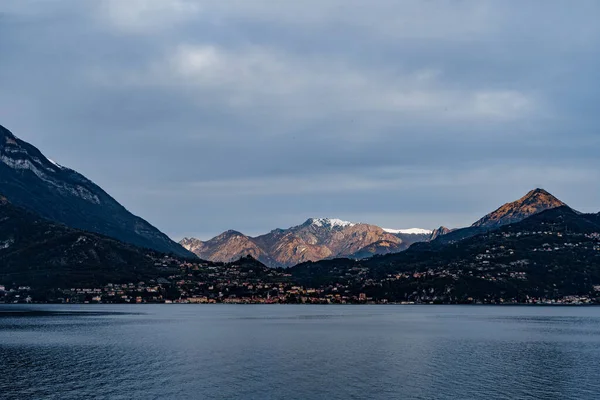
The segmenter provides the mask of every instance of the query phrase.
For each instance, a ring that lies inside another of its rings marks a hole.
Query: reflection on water
[[[253,399],[300,399],[315,398],[338,399],[386,399],[390,398],[415,399],[600,399],[600,308],[550,307],[355,306],[251,306],[139,305],[132,306],[37,306],[0,308],[0,394],[6,399],[79,399],[83,398],[130,399],[248,398]]]

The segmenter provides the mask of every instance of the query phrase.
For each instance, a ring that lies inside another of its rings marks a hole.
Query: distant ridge
[[[228,262],[249,255],[272,267],[290,267],[302,262],[320,260],[338,257],[361,258],[403,251],[416,242],[429,240],[432,231],[417,228],[402,230],[386,230],[374,225],[350,222],[335,218],[309,218],[302,224],[286,229],[275,229],[267,234],[256,237],[250,237],[236,231],[227,231],[207,241],[203,241],[193,238],[185,238],[180,243],[187,249],[195,253],[198,257],[212,261]]]
[[[457,229],[451,229],[442,226],[434,231],[419,228],[401,229],[380,228],[374,225],[355,223],[334,218],[310,218],[302,224],[288,229],[276,229],[267,234],[253,238],[237,232],[234,238],[226,232],[206,242],[193,238],[186,238],[179,243],[203,259],[214,261],[228,262],[242,256],[251,255],[267,265],[274,267],[288,267],[305,262],[344,257],[358,259],[404,251],[413,244],[430,242],[435,246],[460,241],[481,233],[521,221],[531,216],[549,209],[565,206],[565,204],[543,189],[538,188],[531,191],[518,200],[505,204],[479,220],[469,227]]]

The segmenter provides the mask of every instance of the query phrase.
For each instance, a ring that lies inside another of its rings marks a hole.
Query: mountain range
[[[229,262],[249,255],[272,267],[290,267],[299,263],[339,257],[364,258],[379,254],[387,254],[405,250],[413,243],[430,239],[432,232],[424,229],[408,229],[404,230],[386,229],[374,225],[344,221],[339,219],[323,218],[310,218],[302,224],[288,229],[276,229],[266,234],[253,238],[233,230],[227,231],[207,241],[203,241],[193,238],[185,238],[179,243],[202,259],[218,262]]]
[[[441,246],[430,243],[420,243],[403,252],[359,260],[340,259],[301,264],[291,268],[290,272],[300,285],[324,287],[339,286],[351,287],[354,292],[364,292],[368,297],[393,301],[455,303],[481,302],[485,303],[528,302],[532,299],[563,299],[569,296],[583,296],[598,301],[600,297],[600,214],[581,214],[565,205],[536,213],[516,223],[497,225],[487,231],[465,239]]]
[[[37,148],[18,138],[5,128],[0,125],[0,193],[13,204],[31,211],[42,217],[71,227],[112,237],[124,242],[166,253],[172,253],[186,258],[194,256],[146,221],[132,214],[102,189],[84,176],[45,157]]]
[[[393,229],[330,218],[311,218],[299,225],[254,237],[230,230],[208,241],[186,238],[178,244],[144,220],[132,214],[98,186],[77,172],[49,160],[38,150],[0,126],[0,283],[25,284],[43,288],[89,287],[110,282],[163,281],[161,296],[186,296],[200,285],[216,299],[231,293],[256,293],[255,289],[238,287],[243,278],[258,275],[276,285],[277,298],[284,284],[290,287],[291,298],[298,300],[296,285],[319,288],[319,293],[338,299],[339,289],[359,299],[358,293],[384,301],[444,302],[503,301],[525,302],[531,298],[557,298],[575,294],[600,299],[600,214],[584,214],[576,211],[543,189],[534,189],[518,200],[507,203],[465,228],[453,229],[441,227],[433,231],[421,229]],[[172,284],[164,277],[176,279],[178,283]],[[270,269],[265,266],[289,269]]]
[[[185,248],[196,254],[199,258],[219,262],[230,262],[244,256],[249,255],[272,267],[288,267],[305,262],[344,257],[356,259],[368,258],[372,256],[401,252],[418,242],[433,242],[443,244],[468,238],[480,233],[522,220],[532,215],[548,209],[563,206],[562,202],[543,189],[534,189],[520,199],[506,204],[477,221],[470,227],[452,230],[443,226],[433,231],[415,228],[411,229],[388,229],[369,224],[348,222],[339,219],[323,218],[310,218],[303,224],[286,229],[276,229],[267,234],[256,237],[250,237],[232,230],[223,233],[205,242],[195,238],[185,238],[179,243]]]

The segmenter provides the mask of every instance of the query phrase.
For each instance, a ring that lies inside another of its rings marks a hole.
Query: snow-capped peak
[[[356,224],[348,221],[344,221],[340,219],[324,218],[311,218],[307,221],[312,225],[320,227],[327,227],[331,228],[336,227],[348,227],[356,225]]]
[[[391,229],[383,228],[384,231],[388,233],[397,234],[422,234],[420,235],[428,234],[432,234],[433,231],[425,229],[418,228],[400,229]]]

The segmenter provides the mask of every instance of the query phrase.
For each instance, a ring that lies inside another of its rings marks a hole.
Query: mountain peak
[[[548,192],[544,189],[540,188],[536,188],[528,192],[522,199],[530,198],[534,198],[540,196],[548,196],[555,197]]]
[[[517,205],[522,207],[531,204],[542,206],[546,209],[559,207],[566,205],[564,203],[548,192],[543,189],[537,188],[529,192],[523,197],[515,202],[509,204]]]
[[[350,227],[356,225],[355,223],[334,218],[310,218],[302,225],[311,226],[323,227],[331,229],[335,227]]]
[[[224,232],[219,236],[225,237],[238,236],[245,236],[243,237],[247,236],[238,231],[234,230],[228,230]]]
[[[513,223],[518,222],[530,216],[546,210],[567,205],[542,188],[537,188],[529,192],[524,196],[518,200],[505,204],[493,212],[487,215],[472,225],[475,227],[496,227]]]
[[[1,125],[0,126],[0,136],[12,138],[14,139],[15,137],[13,133],[8,130],[8,129]]]

